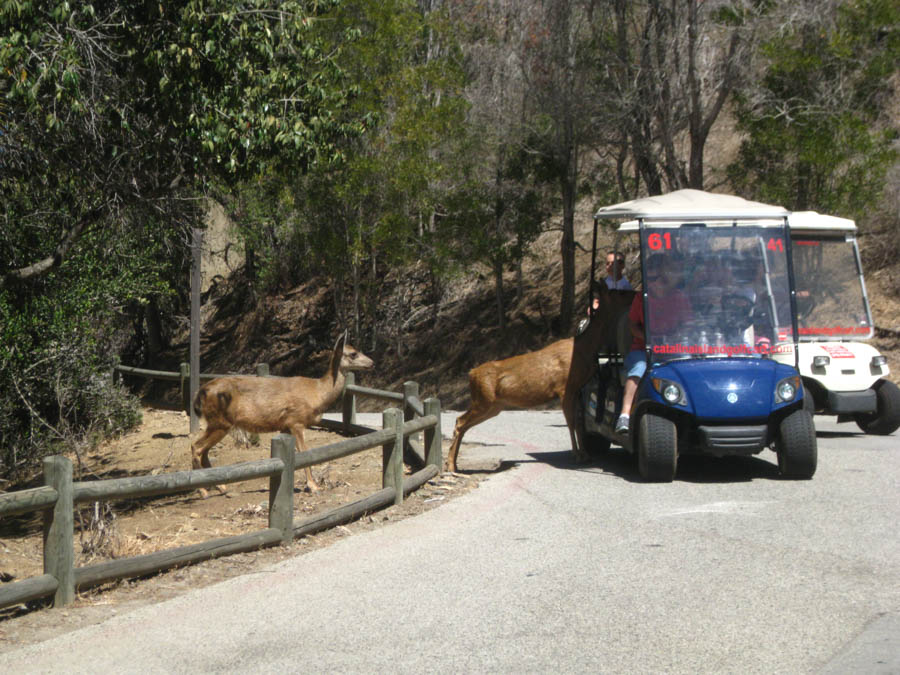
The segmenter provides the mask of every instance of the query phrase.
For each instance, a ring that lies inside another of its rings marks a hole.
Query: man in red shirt
[[[676,265],[672,265],[674,253],[657,253],[647,260],[647,272],[644,282],[648,295],[648,308],[654,336],[676,332],[691,316],[689,299],[676,287],[680,279],[680,275]],[[639,382],[646,370],[646,339],[644,323],[643,294],[639,292],[635,295],[629,314],[629,321],[632,337],[631,350],[624,361],[627,374],[624,390],[621,413],[616,423],[615,429],[616,433],[625,433],[629,429],[631,409]]]

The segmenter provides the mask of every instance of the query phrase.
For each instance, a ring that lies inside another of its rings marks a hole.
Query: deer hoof
[[[586,463],[590,461],[590,456],[582,450],[573,450],[573,456],[576,463],[582,464]]]

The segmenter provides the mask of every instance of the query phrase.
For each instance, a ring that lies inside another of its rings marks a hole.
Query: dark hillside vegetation
[[[550,232],[539,239],[523,268],[523,294],[521,303],[516,303],[515,270],[509,270],[506,303],[511,308],[505,328],[497,326],[493,279],[489,270],[475,271],[448,284],[447,294],[436,309],[428,300],[427,285],[412,272],[388,274],[379,298],[387,316],[401,317],[396,325],[386,320],[366,329],[376,331],[379,338],[356,345],[376,361],[375,369],[362,375],[361,383],[400,392],[404,381],[419,381],[425,396],[439,396],[446,409],[465,409],[468,403],[468,370],[481,363],[539,349],[557,338],[551,326],[560,274],[555,245],[559,235]],[[269,363],[272,374],[317,376],[324,372],[335,334],[344,328],[334,309],[334,289],[322,278],[311,280],[284,293],[265,296],[249,301],[246,283],[238,274],[227,283],[219,285],[205,307],[200,361],[203,372],[236,372],[253,374],[257,363]],[[900,382],[900,263],[883,261],[879,268],[866,268],[868,290],[876,322],[875,346],[888,356],[893,380]],[[149,367],[178,371],[178,363],[187,359],[187,333],[179,333],[172,347]],[[588,251],[577,256],[579,283],[577,297],[585,307],[590,258]],[[881,239],[874,237],[863,239],[864,257],[874,263]],[[177,393],[169,387],[156,387],[152,395],[178,405]],[[612,246],[612,234],[601,231],[600,251]],[[589,219],[578,233],[579,242],[589,243]]]
[[[437,308],[429,300],[428,283],[417,276],[414,269],[387,274],[378,300],[383,311],[380,320],[365,329],[376,338],[349,339],[377,362],[374,371],[364,374],[364,384],[399,391],[406,380],[418,381],[425,396],[438,395],[446,408],[464,408],[468,401],[468,370],[482,362],[538,349],[557,338],[551,330],[560,275],[555,243],[559,236],[548,232],[538,242],[522,269],[522,301],[517,303],[516,270],[508,270],[505,303],[511,308],[504,329],[497,325],[494,280],[489,270],[475,270],[450,282]],[[316,278],[282,293],[250,298],[246,280],[239,273],[215,288],[203,310],[204,321],[201,342],[201,371],[218,373],[235,372],[253,374],[257,363],[268,362],[273,375],[318,375],[325,370],[335,335],[345,327],[335,312],[335,291],[325,278]],[[188,334],[184,332],[175,335],[173,347],[160,354],[148,367],[177,371],[179,363],[186,360]],[[579,270],[583,277],[578,286],[581,303],[585,308],[589,254],[579,254]],[[144,392],[177,405],[177,393],[170,387],[157,386]]]

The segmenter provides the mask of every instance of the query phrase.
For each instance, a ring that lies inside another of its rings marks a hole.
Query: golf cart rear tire
[[[877,411],[872,414],[858,414],[855,419],[859,428],[867,434],[880,435],[888,435],[900,428],[900,388],[893,381],[881,379],[874,385],[877,401]]]
[[[610,450],[611,440],[602,435],[585,433],[584,437],[587,453],[593,457],[598,457],[603,455]]]
[[[611,445],[610,439],[598,434],[589,433],[586,428],[585,419],[585,412],[582,397],[579,395],[576,405],[576,423],[580,428],[581,432],[581,436],[585,446],[584,449],[590,457],[597,457],[601,456],[609,450]]]
[[[637,451],[639,472],[643,479],[654,482],[671,482],[674,478],[677,468],[677,428],[674,422],[663,417],[650,413],[646,413],[640,417],[638,436],[638,447]]]
[[[817,444],[814,424],[812,417],[806,410],[800,409],[793,412],[783,419],[780,425],[776,449],[779,471],[784,478],[807,480],[812,478],[817,468]]]

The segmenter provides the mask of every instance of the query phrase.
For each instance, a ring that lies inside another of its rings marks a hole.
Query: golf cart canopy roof
[[[784,207],[750,201],[736,196],[711,193],[690,189],[683,189],[663,195],[642,198],[600,208],[595,215],[595,219],[637,219],[657,221],[684,221],[724,223],[737,220],[775,220],[785,218],[789,213]],[[624,227],[633,223],[626,223],[619,230],[631,229]]]
[[[833,216],[820,214],[814,211],[792,212],[788,220],[790,230],[798,235],[818,233],[822,234],[855,233],[857,229],[854,220]]]

